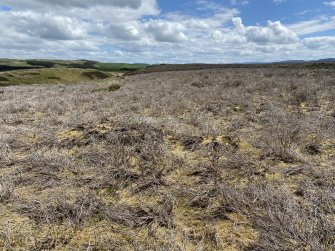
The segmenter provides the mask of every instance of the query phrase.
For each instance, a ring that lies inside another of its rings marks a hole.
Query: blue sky
[[[254,25],[258,23],[265,24],[267,20],[278,21],[283,21],[294,22],[298,21],[302,19],[307,19],[319,14],[324,15],[332,15],[334,11],[327,5],[323,1],[299,0],[276,1],[266,0],[260,0],[238,1],[233,5],[231,1],[228,0],[224,1],[211,1],[229,7],[234,7],[240,10],[240,15],[245,21],[246,25]],[[180,1],[172,0],[174,1],[169,1],[177,6],[178,6]],[[167,1],[161,1],[160,4],[163,4],[163,2],[168,3]]]
[[[297,59],[315,59],[327,57],[335,57],[335,1],[293,0],[204,0],[188,1],[166,0],[88,0],[84,1],[72,0],[2,0],[0,6],[0,57],[23,58],[60,58],[69,59],[84,58],[104,61],[162,63],[178,63],[201,62],[207,63],[266,62]]]
[[[323,16],[335,16],[335,9],[326,4],[328,1],[308,0],[295,0],[277,1],[265,0],[233,1],[228,0],[220,1],[212,1],[208,1],[208,2],[224,6],[228,8],[234,8],[238,9],[240,13],[239,15],[243,20],[245,25],[266,25],[267,21],[280,21],[285,24],[290,24]],[[197,1],[182,1],[174,0],[166,1],[162,0],[158,2],[163,14],[166,14],[172,12],[179,12],[188,13],[201,16],[209,12],[207,10],[199,11]],[[330,35],[335,35],[335,27],[327,33]]]

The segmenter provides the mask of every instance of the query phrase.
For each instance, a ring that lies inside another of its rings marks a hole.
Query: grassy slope
[[[6,59],[0,59],[0,65],[16,66],[29,66],[29,64],[24,60],[7,59]]]
[[[90,80],[98,80],[103,79],[117,75],[122,72],[123,73],[143,68],[147,65],[137,64],[105,63],[98,63],[93,61],[81,60],[76,60],[72,61],[66,60],[22,60],[0,59],[0,86],[5,86],[21,84],[43,84],[78,83]]]
[[[6,86],[24,84],[62,84],[79,83],[91,80],[99,80],[107,78],[112,77],[117,74],[107,73],[95,70],[87,69],[78,69],[56,68],[50,68],[46,69],[41,69],[21,70],[5,72],[0,72],[0,86]]]
[[[89,61],[85,60],[57,60],[39,59],[28,59],[24,60],[10,59],[0,59],[0,65],[19,66],[36,66],[29,63],[30,62],[37,62],[35,63],[42,62],[47,62],[55,64],[57,66],[68,66],[72,64],[84,64],[84,63]]]
[[[97,69],[103,71],[130,71],[144,68],[148,65],[144,64],[138,64],[116,63],[105,63],[93,61],[83,60],[48,60],[44,59],[38,60],[35,59],[31,60],[26,60],[4,59],[0,59],[0,71],[2,66],[23,67],[34,67],[36,68],[51,65],[54,67],[80,68]]]

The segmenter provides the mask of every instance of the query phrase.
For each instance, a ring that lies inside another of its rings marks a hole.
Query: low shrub
[[[111,92],[119,90],[121,87],[119,84],[114,84],[110,86],[107,88],[108,91]]]
[[[9,79],[5,77],[0,76],[0,81],[6,82],[10,80]]]
[[[88,72],[84,72],[83,75],[88,78],[92,80],[97,79],[106,79],[110,77],[110,75],[106,73],[98,71],[90,71]]]

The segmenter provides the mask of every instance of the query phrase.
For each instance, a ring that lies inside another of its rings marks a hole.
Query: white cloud
[[[249,3],[249,1],[247,0],[230,0],[231,5],[248,5]]]
[[[315,37],[307,38],[303,39],[303,44],[310,49],[320,49],[335,48],[335,36],[324,36],[322,37]]]
[[[287,27],[298,35],[305,35],[335,29],[335,16],[333,17],[320,17],[317,19],[308,20],[295,23],[296,24],[288,25]]]
[[[269,21],[266,27],[258,26],[253,26],[245,27],[242,22],[242,19],[238,17],[233,19],[233,23],[235,28],[237,32],[246,37],[247,41],[262,44],[276,43],[281,44],[288,44],[297,42],[299,40],[296,34],[292,31],[282,25],[280,21],[273,22]]]
[[[329,2],[324,2],[324,4],[335,8],[335,1],[327,1]]]
[[[15,32],[21,34],[25,34],[35,38],[38,37],[43,39],[54,40],[71,40],[82,39],[87,36],[84,25],[77,20],[68,17],[58,16],[51,16],[34,12],[29,11],[25,12],[0,13],[0,18],[2,22],[2,25],[13,28],[12,32]],[[7,29],[5,26],[3,29]]]
[[[114,24],[114,23],[106,25],[101,31],[100,33],[103,34],[108,37],[113,38],[120,40],[127,41],[133,41],[140,40],[141,38],[141,28],[137,22],[127,22],[129,23]]]
[[[125,21],[134,20],[146,15],[159,15],[159,9],[156,0],[84,0],[86,1],[78,0],[28,0],[22,1],[2,0],[3,4],[13,7],[13,11],[19,12],[30,11],[52,15],[62,15],[64,16],[80,18],[84,20],[94,20],[117,21]]]
[[[276,4],[281,4],[286,2],[288,0],[274,0],[272,1]]]
[[[103,6],[124,7],[138,9],[141,5],[143,1],[139,0],[84,0],[86,1],[78,0],[65,0],[67,1],[61,0],[26,0],[23,2],[4,0],[4,3],[14,7],[17,7],[21,9],[34,7],[34,8],[38,7],[45,8],[45,7],[50,8],[58,7],[63,8],[68,8],[72,7],[79,8],[89,8],[95,6]]]
[[[334,52],[335,48],[332,37],[311,38],[300,40],[298,36],[335,28],[335,18],[327,17],[287,25],[275,20],[269,22],[265,25],[252,26],[243,24],[238,7],[248,2],[241,0],[230,1],[234,6],[230,8],[208,0],[199,0],[193,3],[196,10],[204,15],[194,15],[176,12],[161,14],[156,0],[71,0],[67,1],[59,0],[28,0],[22,1],[2,0],[2,4],[12,6],[12,11],[0,12],[0,57],[33,58],[39,57],[46,58],[82,58],[111,61],[146,62],[150,63],[169,62],[208,62],[219,63],[255,61],[272,61],[292,58],[315,57]]]
[[[168,22],[164,20],[154,20],[156,21],[151,21],[146,24],[146,29],[148,33],[152,35],[156,41],[161,42],[182,42],[187,40],[187,38],[184,32],[185,30],[185,26],[177,22]]]

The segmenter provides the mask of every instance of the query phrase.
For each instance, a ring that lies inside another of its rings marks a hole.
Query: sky
[[[335,1],[324,0],[198,0],[192,1],[184,0],[0,0],[0,58],[90,59],[106,62],[153,63],[226,63],[269,62],[285,60],[308,60],[335,57]]]

